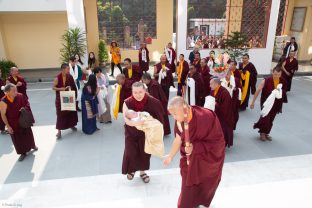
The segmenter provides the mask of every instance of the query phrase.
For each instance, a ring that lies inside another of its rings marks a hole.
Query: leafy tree
[[[10,72],[10,68],[13,67],[17,67],[17,65],[13,62],[9,60],[2,59],[1,61],[0,59],[0,66],[1,74],[1,78],[6,79],[8,76]]]
[[[236,60],[237,58],[241,58],[244,53],[248,52],[248,50],[245,46],[247,42],[247,37],[242,34],[243,33],[237,32],[233,32],[232,35],[228,35],[228,37],[225,41],[225,43],[226,49],[233,60]]]
[[[109,57],[105,41],[104,40],[100,40],[98,45],[99,51],[99,61],[100,63],[104,62],[108,62],[109,58]]]
[[[70,57],[76,55],[74,54],[78,54],[80,56],[84,56],[86,49],[86,43],[85,32],[81,31],[81,29],[77,27],[75,28],[70,28],[67,30],[65,32],[62,36],[62,47],[60,50],[61,57],[60,58],[62,63],[66,63],[68,62]]]

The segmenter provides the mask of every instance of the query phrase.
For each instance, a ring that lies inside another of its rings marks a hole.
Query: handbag
[[[76,104],[75,91],[61,91],[60,93],[61,107],[61,111],[76,111]]]
[[[23,128],[31,128],[29,127],[33,126],[34,120],[32,113],[24,108],[23,106],[20,110],[20,114],[18,122],[19,122],[19,126]]]

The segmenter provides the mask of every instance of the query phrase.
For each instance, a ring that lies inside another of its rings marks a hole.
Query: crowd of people
[[[87,66],[85,66],[78,55],[71,57],[68,63],[61,64],[61,70],[54,80],[53,89],[57,95],[55,100],[57,139],[62,139],[61,131],[69,129],[77,132],[78,112],[81,111],[82,131],[86,134],[91,134],[98,130],[97,121],[101,123],[111,123],[113,118],[117,119],[120,112],[125,122],[125,147],[122,165],[122,174],[126,175],[128,180],[133,180],[136,172],[140,171],[140,177],[144,183],[148,183],[150,179],[146,172],[150,167],[150,154],[146,153],[145,147],[146,135],[142,129],[145,120],[135,119],[143,111],[145,116],[155,119],[157,125],[162,124],[161,135],[169,135],[173,132],[175,137],[169,155],[163,156],[165,166],[169,165],[179,150],[181,154],[180,167],[181,168],[182,184],[178,207],[183,208],[196,207],[200,205],[209,206],[220,181],[225,154],[225,148],[233,146],[234,142],[233,135],[238,123],[240,112],[245,111],[249,105],[249,96],[254,95],[249,108],[253,109],[257,98],[260,93],[261,115],[258,121],[254,125],[254,129],[259,129],[261,141],[272,141],[270,134],[275,116],[282,111],[282,105],[287,102],[286,92],[291,90],[291,81],[294,74],[298,69],[298,63],[292,50],[288,51],[286,59],[275,67],[271,75],[263,79],[260,84],[256,87],[258,73],[255,67],[249,60],[249,54],[243,54],[242,63],[238,63],[234,60],[228,59],[222,63],[226,71],[221,77],[216,73],[217,61],[213,50],[208,57],[201,57],[199,50],[194,50],[189,57],[189,62],[185,60],[184,54],[180,54],[177,61],[175,52],[170,42],[165,48],[159,62],[154,65],[153,75],[148,72],[150,63],[149,52],[144,43],[141,44],[138,55],[138,64],[134,64],[130,58],[125,58],[121,69],[121,53],[116,42],[111,43],[111,76],[114,76],[114,69],[116,65],[121,72],[115,77],[117,82],[113,87],[113,98],[109,99],[109,78],[104,65],[97,66],[94,53],[89,54]],[[31,113],[26,90],[27,85],[23,77],[19,75],[18,68],[12,66],[9,77],[5,81],[0,80],[2,89],[0,107],[1,112],[0,127],[1,132],[10,134],[16,151],[20,156],[19,161],[23,161],[29,151],[37,149],[31,127],[34,122],[33,116],[26,121],[31,124],[27,127],[22,127],[21,122],[25,121],[25,117],[21,118],[21,108]],[[65,91],[70,91],[74,93],[75,110],[63,110],[63,102],[61,94]],[[177,87],[177,95],[170,100],[170,87]],[[176,122],[172,129],[168,120],[171,115]],[[177,80],[177,86],[174,82],[175,76]]]

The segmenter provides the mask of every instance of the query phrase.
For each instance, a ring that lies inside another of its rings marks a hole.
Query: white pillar
[[[82,30],[80,31],[86,32],[85,20],[84,7],[83,0],[66,0],[67,15],[68,23],[69,28],[73,28],[78,27]],[[82,61],[85,63],[87,63],[88,54],[87,49],[84,56],[85,57],[81,57]],[[85,38],[86,40],[86,36],[85,34]]]

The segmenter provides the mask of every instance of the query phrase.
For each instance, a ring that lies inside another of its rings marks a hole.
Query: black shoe
[[[107,121],[106,124],[108,124],[112,123],[112,121]]]
[[[73,130],[71,131],[77,131],[77,128],[75,127],[70,128]]]
[[[60,140],[62,138],[61,133],[57,133],[56,138],[58,140]]]
[[[79,112],[83,111],[78,107],[77,110]]]
[[[21,154],[18,160],[19,162],[23,161],[26,157],[26,154]]]
[[[33,148],[31,148],[35,151],[38,151],[38,147],[36,146]]]

